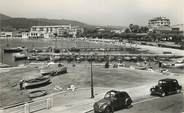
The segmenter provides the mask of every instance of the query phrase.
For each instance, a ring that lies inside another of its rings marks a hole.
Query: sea
[[[74,47],[83,48],[114,48],[118,46],[113,45],[98,43],[92,43],[88,41],[83,40],[79,40],[68,38],[69,39],[64,38],[52,39],[17,39],[13,38],[11,39],[0,39],[0,62],[4,64],[7,64],[13,66],[17,66],[28,63],[28,61],[27,60],[23,60],[15,61],[14,57],[13,56],[14,53],[4,53],[3,50],[4,48],[19,47],[25,47],[29,49],[38,48],[46,48],[50,47],[63,48],[70,48]],[[108,54],[112,53],[113,54],[119,54],[117,53],[124,54],[129,54],[127,53],[133,54],[144,53],[137,50],[128,49],[125,47],[126,48],[121,51],[112,51],[109,53],[108,51]]]

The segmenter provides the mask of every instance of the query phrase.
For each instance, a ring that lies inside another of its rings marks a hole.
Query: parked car
[[[132,100],[128,93],[123,91],[119,91],[111,90],[112,91],[108,91],[105,95],[104,98],[96,102],[95,103],[93,107],[94,107],[94,112],[97,113],[112,113],[117,110],[124,108],[129,108],[127,107],[131,106],[132,102]]]
[[[158,84],[150,89],[151,95],[158,95],[162,97],[166,96],[167,95],[179,93],[181,92],[182,86],[177,83],[179,82],[175,79],[165,78],[167,79],[162,79],[158,81]]]

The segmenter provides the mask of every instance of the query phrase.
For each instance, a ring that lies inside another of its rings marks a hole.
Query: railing
[[[13,107],[6,109],[1,110],[0,113],[31,113],[45,109],[49,109],[53,107],[53,96],[49,96],[48,98],[40,99],[33,102],[25,103],[22,105],[18,105],[20,106]]]

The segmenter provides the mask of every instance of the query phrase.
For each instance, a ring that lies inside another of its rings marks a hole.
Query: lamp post
[[[93,74],[92,61],[92,54],[91,57],[91,63],[90,61],[91,65],[91,98],[94,98],[94,94],[93,81]]]

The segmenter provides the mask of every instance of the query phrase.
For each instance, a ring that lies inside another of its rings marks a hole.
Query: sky
[[[171,25],[178,24],[184,24],[184,0],[0,0],[0,13],[13,17],[39,18],[58,19],[66,19],[75,20],[89,24],[96,25],[108,25],[123,26],[127,26],[130,24],[147,25],[149,19],[160,16],[164,16],[168,17],[171,21]]]

